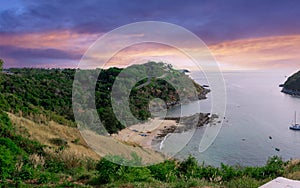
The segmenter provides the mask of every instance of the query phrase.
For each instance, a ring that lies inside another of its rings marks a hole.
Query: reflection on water
[[[219,134],[213,144],[204,153],[199,153],[198,149],[202,136],[204,128],[198,129],[189,143],[176,157],[185,158],[190,154],[196,157],[200,162],[204,161],[207,164],[219,166],[221,162],[233,165],[249,165],[253,166],[260,165],[264,165],[269,156],[278,155],[287,160],[291,158],[300,158],[300,131],[293,131],[288,128],[293,119],[294,110],[297,110],[300,118],[300,98],[292,97],[281,93],[278,85],[285,81],[285,75],[290,75],[291,72],[228,72],[224,74],[227,92],[227,105],[226,118]],[[192,115],[198,107],[199,103],[195,102],[182,107],[183,115]],[[210,112],[211,100],[209,99],[204,101],[200,101],[200,110],[203,112]],[[169,111],[169,115],[178,116],[181,112],[180,107],[177,107]],[[199,83],[203,83],[204,78],[195,78]],[[179,137],[185,136],[182,134],[175,135]],[[279,147],[280,151],[274,149]]]

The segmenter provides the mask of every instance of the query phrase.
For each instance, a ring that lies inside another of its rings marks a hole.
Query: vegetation
[[[4,70],[3,69],[3,66],[4,62],[1,58],[0,61],[0,71]]]
[[[298,72],[289,77],[285,83],[283,84],[283,88],[282,92],[293,95],[300,95],[300,71],[298,71]]]
[[[95,184],[107,184],[107,187],[113,187],[125,184],[137,185],[137,183],[144,183],[144,185],[156,185],[170,187],[190,187],[202,185],[237,187],[257,187],[267,181],[278,176],[284,175],[286,163],[276,156],[269,159],[266,165],[262,167],[234,167],[223,164],[219,168],[211,166],[201,165],[198,164],[195,158],[191,157],[183,161],[168,160],[163,163],[147,167],[135,167],[123,166],[110,161],[120,160],[119,156],[111,160],[103,159],[97,163],[98,177],[91,182]]]
[[[299,170],[300,162],[285,162],[280,158],[276,156],[269,159],[265,166],[259,167],[236,167],[223,164],[219,167],[210,166],[203,164],[199,164],[195,158],[191,157],[181,161],[171,159],[159,164],[143,167],[125,166],[121,163],[131,164],[136,166],[140,164],[141,160],[133,154],[133,160],[127,161],[119,156],[109,156],[98,161],[83,157],[77,157],[67,152],[66,148],[71,144],[78,144],[79,139],[75,139],[69,142],[61,138],[54,138],[50,140],[56,147],[47,146],[17,134],[16,127],[10,120],[6,112],[10,112],[46,125],[50,119],[69,126],[75,126],[71,103],[72,81],[75,73],[74,69],[10,69],[1,74],[0,99],[0,187],[26,187],[30,186],[43,187],[91,187],[95,186],[108,187],[193,187],[200,186],[223,187],[257,187],[278,176],[282,176],[300,180]],[[149,77],[136,84],[130,95],[131,105],[131,110],[136,117],[143,120],[149,117],[149,113],[145,107],[153,97],[159,97],[169,103],[179,101],[177,90],[170,84],[162,80]],[[97,109],[100,116],[106,122],[106,126],[111,133],[123,128],[112,114],[109,90],[122,69],[111,68],[102,71],[98,78],[96,90]],[[178,77],[183,74],[163,64],[149,64],[153,71],[160,71],[163,66],[163,71],[158,73],[162,75],[169,71]],[[201,86],[195,85],[198,93],[206,93]],[[187,90],[185,96],[191,96],[191,91]],[[187,77],[183,77],[181,81],[184,85]],[[166,90],[170,94],[160,94]],[[130,71],[137,71],[135,75],[139,73],[135,68]],[[169,80],[174,80],[171,74]]]
[[[34,69],[30,68],[18,69],[7,69],[7,73],[2,75],[3,83],[0,88],[0,107],[4,110],[30,119],[40,123],[47,123],[47,121],[52,120],[64,125],[75,126],[72,108],[72,86],[76,70],[74,69]],[[147,75],[149,69],[158,75],[167,77],[163,79],[156,79],[151,77],[146,77],[137,83],[130,93],[130,107],[131,111],[126,113],[132,113],[137,119],[144,120],[148,119],[151,115],[148,109],[148,103],[154,98],[158,97],[170,104],[175,104],[180,100],[176,90],[172,85],[164,80],[165,79],[180,82],[176,85],[186,86],[191,79],[183,73],[175,70],[173,68],[162,63],[149,62],[145,67],[140,65],[127,68],[126,71],[130,72],[130,76],[141,75]],[[108,68],[110,69],[102,70],[97,80],[95,95],[96,101],[96,107],[101,120],[109,133],[114,133],[125,127],[118,121],[114,115],[111,102],[111,90],[117,77],[124,69],[116,68]],[[208,92],[204,88],[193,82],[199,94],[205,95]],[[189,89],[184,91],[184,96],[190,97],[193,93]],[[82,70],[87,75],[95,70]],[[132,80],[126,78],[125,82],[132,82]],[[127,90],[126,85],[122,85],[122,89]],[[87,76],[81,79],[87,79]],[[143,85],[143,87],[137,87]]]
[[[235,167],[223,164],[219,167],[208,166],[204,164],[199,165],[195,158],[190,157],[183,161],[169,160],[159,164],[143,167],[124,166],[122,163],[137,165],[141,164],[141,160],[137,157],[133,157],[133,160],[126,162],[124,158],[117,156],[109,156],[97,162],[86,158],[79,158],[72,155],[68,155],[63,148],[49,151],[49,147],[28,139],[16,134],[14,127],[5,112],[0,111],[0,186],[17,186],[28,185],[41,187],[53,185],[61,187],[79,186],[83,187],[101,185],[104,187],[119,187],[123,186],[134,187],[193,187],[197,186],[230,187],[257,187],[278,176],[283,176],[300,180],[300,176],[296,176],[300,168],[300,163],[283,162],[280,158],[276,156],[269,159],[266,165],[261,167]],[[54,138],[53,142],[63,146],[67,143],[63,140]]]
[[[2,185],[16,184],[20,182],[26,182],[34,179],[35,183],[46,174],[51,172],[51,160],[46,160],[48,156],[46,154],[44,150],[44,146],[39,143],[25,138],[21,136],[15,134],[15,131],[7,115],[2,111],[0,111],[0,132],[1,136],[0,141],[0,179]],[[58,165],[57,161],[55,161],[55,165]],[[12,181],[6,181],[10,179]]]
[[[92,177],[95,171],[95,161],[83,158],[76,158],[73,156],[67,156],[63,150],[50,151],[47,146],[41,145],[40,143],[28,139],[16,134],[13,126],[9,118],[6,113],[0,110],[0,182],[0,186],[17,186],[26,184],[39,185],[53,183],[57,185],[69,183],[69,185],[72,185],[71,181],[75,181],[80,177],[78,176]]]
[[[97,162],[89,159],[79,158],[63,155],[64,150],[57,150],[53,152],[46,151],[48,147],[42,145],[37,142],[32,141],[15,134],[14,128],[6,114],[1,111],[0,114],[1,135],[0,144],[0,182],[1,186],[15,186],[26,185],[45,186],[49,185],[64,186],[90,186],[101,185],[105,187],[133,186],[140,187],[182,187],[205,186],[244,187],[256,187],[278,176],[288,176],[299,169],[300,163],[296,163],[292,165],[283,161],[277,156],[270,158],[265,166],[259,167],[234,167],[223,164],[219,167],[208,166],[203,164],[199,165],[195,158],[191,157],[183,161],[169,160],[159,164],[143,167],[124,166],[122,163],[137,165],[141,164],[141,160],[137,157],[130,161],[118,156],[109,156]],[[54,139],[59,144],[65,144],[62,140]]]

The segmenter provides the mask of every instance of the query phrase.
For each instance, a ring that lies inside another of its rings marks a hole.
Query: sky
[[[225,0],[188,0],[184,1],[170,0],[159,1],[119,0],[89,0],[85,1],[73,0],[0,0],[0,58],[4,59],[6,67],[42,67],[46,68],[61,67],[76,67],[81,58],[89,47],[100,37],[112,30],[129,23],[144,21],[161,21],[179,25],[191,31],[204,41],[222,68],[230,70],[241,69],[249,70],[256,69],[263,69],[300,68],[300,1],[296,0]],[[169,50],[170,54],[160,53],[163,48],[156,47],[151,50],[147,49],[151,56],[172,56],[172,50]],[[138,50],[131,48],[132,53],[142,52],[143,46]],[[147,56],[147,53],[141,53],[141,56]],[[125,55],[130,53],[122,53]]]

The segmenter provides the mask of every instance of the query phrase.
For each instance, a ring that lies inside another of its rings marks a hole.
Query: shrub
[[[178,169],[181,175],[182,176],[187,178],[194,177],[195,177],[197,173],[199,168],[197,160],[193,157],[191,156],[190,155],[187,159],[181,162]]]
[[[61,161],[51,158],[53,157],[47,156],[46,155],[45,166],[44,164],[45,169],[46,169],[50,172],[56,173],[61,172],[65,170],[65,164]]]
[[[44,172],[40,174],[38,179],[38,183],[41,184],[46,184],[51,182],[55,183],[59,181],[59,177],[55,174],[48,172]]]
[[[198,178],[205,178],[206,180],[213,181],[217,180],[220,175],[220,173],[219,168],[216,168],[212,166],[207,166],[201,165],[203,166],[200,166],[198,173]]]
[[[68,142],[63,139],[59,138],[52,138],[54,139],[50,139],[50,142],[55,145],[58,146],[67,146],[68,144]]]
[[[156,179],[161,180],[159,181],[170,182],[174,182],[176,179],[178,175],[178,173],[176,163],[174,160],[168,160],[164,162],[159,164],[154,165],[147,167],[150,169],[152,176]]]
[[[274,178],[283,174],[284,172],[284,168],[285,164],[280,157],[276,156],[269,158],[266,165],[261,167],[248,167],[244,169],[244,174],[255,179],[260,180],[268,178]]]
[[[234,168],[234,167],[221,163],[221,167],[220,171],[222,179],[222,181],[228,181],[232,179],[240,176],[241,174],[241,172],[239,170]]]
[[[35,172],[33,168],[27,164],[26,164],[24,165],[23,165],[20,171],[21,172],[16,173],[14,178],[17,179],[26,180],[33,179],[35,174]]]
[[[26,153],[30,154],[34,154],[35,153],[40,155],[44,155],[44,149],[43,151],[44,146],[38,142],[37,141],[33,141],[27,138],[25,138],[19,135],[18,135],[11,138],[17,146],[18,146],[23,149]]]
[[[13,127],[9,118],[6,113],[1,110],[0,111],[0,136],[3,137],[11,137],[13,131]]]
[[[17,154],[17,155],[22,153],[21,149],[9,138],[0,138],[0,145],[5,146],[6,146],[7,150],[8,149],[15,154]]]
[[[142,182],[149,181],[151,177],[151,172],[148,168],[144,167],[127,167],[123,166],[118,170],[117,174],[119,175],[119,179],[125,182]]]
[[[279,176],[281,176],[284,172],[284,167],[285,165],[281,158],[277,156],[275,156],[270,158],[269,158],[265,167],[264,168],[265,174],[266,178],[270,177],[273,178]]]
[[[11,177],[12,173],[13,175],[15,164],[16,164],[16,160],[13,153],[5,146],[1,145],[3,146],[0,146],[0,179],[2,180]]]
[[[120,168],[121,166],[118,164],[114,163],[110,161],[105,158],[102,158],[98,163],[96,166],[96,170],[97,170],[99,174],[98,179],[99,183],[109,183],[118,180],[118,175],[116,173]]]

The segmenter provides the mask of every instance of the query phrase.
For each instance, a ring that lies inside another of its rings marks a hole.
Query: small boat
[[[295,117],[294,122],[289,128],[292,130],[300,130],[300,124],[297,124],[297,114],[295,111]]]

